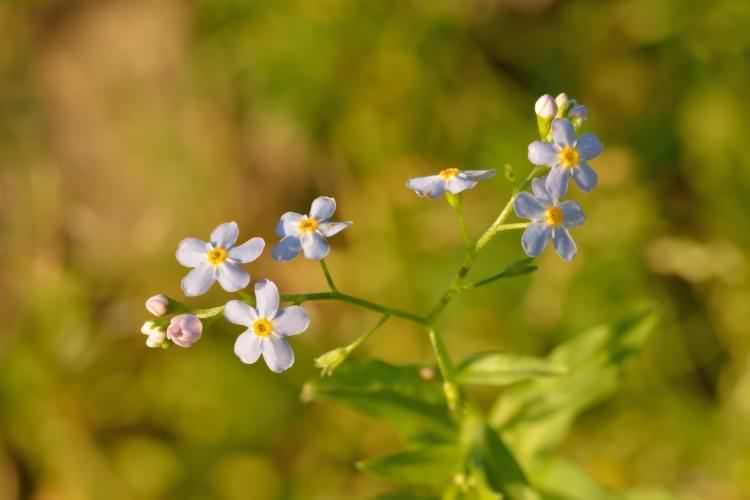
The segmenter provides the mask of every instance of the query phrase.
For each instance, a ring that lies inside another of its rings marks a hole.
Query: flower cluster
[[[275,372],[286,371],[294,362],[294,355],[285,337],[303,333],[309,326],[310,320],[305,310],[300,306],[280,307],[281,298],[276,284],[268,280],[262,280],[255,283],[255,302],[257,309],[240,300],[230,300],[223,308],[224,317],[231,323],[247,327],[246,331],[239,336],[235,344],[235,353],[243,363],[252,364],[262,355],[269,368]],[[189,297],[204,295],[216,281],[226,291],[231,293],[240,292],[249,286],[252,277],[241,266],[259,259],[265,248],[265,241],[257,236],[237,246],[239,228],[236,222],[227,222],[216,227],[207,241],[192,237],[184,239],[177,245],[176,258],[181,265],[192,269],[181,281],[182,292]],[[330,247],[327,239],[350,226],[352,222],[329,222],[336,209],[335,199],[328,197],[319,197],[313,201],[309,216],[290,212],[285,213],[277,226],[277,232],[282,238],[272,252],[275,260],[290,260],[302,251],[308,259],[321,260],[329,253]],[[148,298],[145,308],[159,320],[145,322],[141,330],[147,337],[146,346],[153,348],[165,348],[172,344],[188,349],[202,337],[204,325],[199,315],[188,312],[185,307],[162,293]],[[164,317],[176,312],[183,312],[172,316],[168,323]]]
[[[522,237],[522,246],[526,254],[531,257],[539,256],[551,239],[554,243],[555,249],[562,259],[569,261],[576,255],[576,245],[567,229],[584,223],[584,215],[580,206],[574,201],[561,201],[568,191],[570,178],[585,192],[593,191],[598,182],[598,176],[588,162],[602,153],[603,145],[595,135],[586,133],[578,137],[576,131],[587,117],[587,109],[569,98],[564,93],[554,99],[546,94],[537,100],[535,107],[542,140],[532,142],[528,148],[528,160],[537,167],[549,167],[547,175],[532,180],[532,193],[522,192],[516,196],[513,206],[515,212],[519,217],[531,220]]]

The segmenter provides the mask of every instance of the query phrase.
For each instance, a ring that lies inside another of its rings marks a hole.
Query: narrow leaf
[[[475,355],[468,358],[457,368],[456,377],[457,382],[461,384],[476,385],[504,386],[527,380],[536,378],[562,375],[567,373],[567,367],[563,363],[544,358],[539,358],[527,356],[517,356],[496,352],[489,352]]]
[[[460,461],[460,452],[456,446],[442,445],[410,450],[395,454],[363,461],[358,463],[358,468],[381,476],[394,481],[416,484],[443,486],[449,483],[459,469]]]

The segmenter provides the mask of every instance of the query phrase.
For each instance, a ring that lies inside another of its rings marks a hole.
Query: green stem
[[[330,292],[321,292],[298,294],[286,294],[281,297],[283,301],[299,304],[309,301],[325,301],[329,300],[346,302],[363,308],[401,318],[422,325],[426,325],[427,321],[424,317],[405,311],[389,307],[337,291]]]
[[[320,260],[321,267],[325,276],[327,283],[332,291],[337,291],[337,289],[327,265],[324,258]]]
[[[376,325],[366,333],[362,335],[346,347],[347,352],[350,353],[356,349],[372,335],[378,330],[390,319],[391,315],[389,314],[384,314]]]
[[[454,368],[441,335],[435,328],[429,328],[429,336],[431,343],[444,383],[443,387],[447,403],[452,412],[456,413],[460,406],[460,392],[454,378]]]

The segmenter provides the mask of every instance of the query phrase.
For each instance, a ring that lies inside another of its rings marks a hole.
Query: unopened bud
[[[166,331],[166,335],[172,342],[181,347],[185,348],[189,348],[200,339],[202,335],[203,325],[199,318],[191,314],[181,314],[172,318]]]
[[[559,117],[564,117],[568,110],[571,105],[571,101],[566,93],[559,93],[555,99],[555,102],[557,107],[557,111],[556,116]]]
[[[580,128],[584,121],[588,119],[588,115],[587,108],[583,105],[577,104],[571,108],[568,114],[569,119],[576,129]]]
[[[340,347],[323,354],[315,359],[315,365],[322,370],[322,376],[330,376],[348,357],[351,351],[346,347]]]
[[[157,326],[153,321],[146,321],[141,328],[141,333],[147,336],[146,343],[147,347],[154,348],[163,347],[164,344],[167,344],[166,339],[166,332],[162,328]]]
[[[555,117],[558,111],[558,107],[554,99],[549,95],[545,94],[538,99],[535,104],[535,112],[538,117],[549,120]]]
[[[158,294],[151,297],[145,302],[145,306],[148,311],[153,315],[157,317],[163,316],[169,313],[172,308],[172,304],[170,298],[163,294]]]

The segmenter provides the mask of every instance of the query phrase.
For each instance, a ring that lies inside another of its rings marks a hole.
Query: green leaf
[[[411,492],[395,492],[383,494],[373,498],[372,500],[440,500],[440,498],[436,496],[426,496],[416,495]]]
[[[656,324],[656,318],[651,313],[640,313],[614,323],[599,326],[575,337],[556,348],[548,357],[549,362],[566,365],[570,370],[567,375],[534,379],[508,388],[497,400],[490,415],[490,422],[493,427],[500,429],[525,462],[541,451],[553,448],[560,443],[578,414],[613,394],[618,389],[624,361],[638,352]]]
[[[444,492],[441,500],[503,500],[502,494],[494,490],[488,483],[483,469],[479,467],[471,467],[467,477],[462,477],[460,481],[456,481]]]
[[[445,445],[435,445],[428,447],[406,451],[390,455],[367,460],[358,463],[358,468],[381,476],[394,481],[416,484],[443,486],[451,481],[453,477],[459,469],[461,460],[461,455],[457,446]]]
[[[535,484],[552,498],[563,500],[616,500],[613,496],[601,487],[582,470],[577,465],[561,459],[544,460],[534,471]]]
[[[456,379],[459,384],[503,386],[535,378],[562,375],[567,373],[567,366],[559,362],[544,358],[539,358],[527,356],[518,356],[495,352],[477,354],[468,358],[457,367],[456,374]]]
[[[347,404],[357,410],[370,416],[388,419],[405,435],[410,438],[425,438],[425,436],[436,436],[443,440],[454,440],[456,432],[456,427],[445,405],[439,381],[427,381],[420,377],[420,366],[396,366],[374,360],[355,360],[342,365],[332,376],[313,380],[304,385],[302,396],[303,401],[324,400],[335,400]]]

